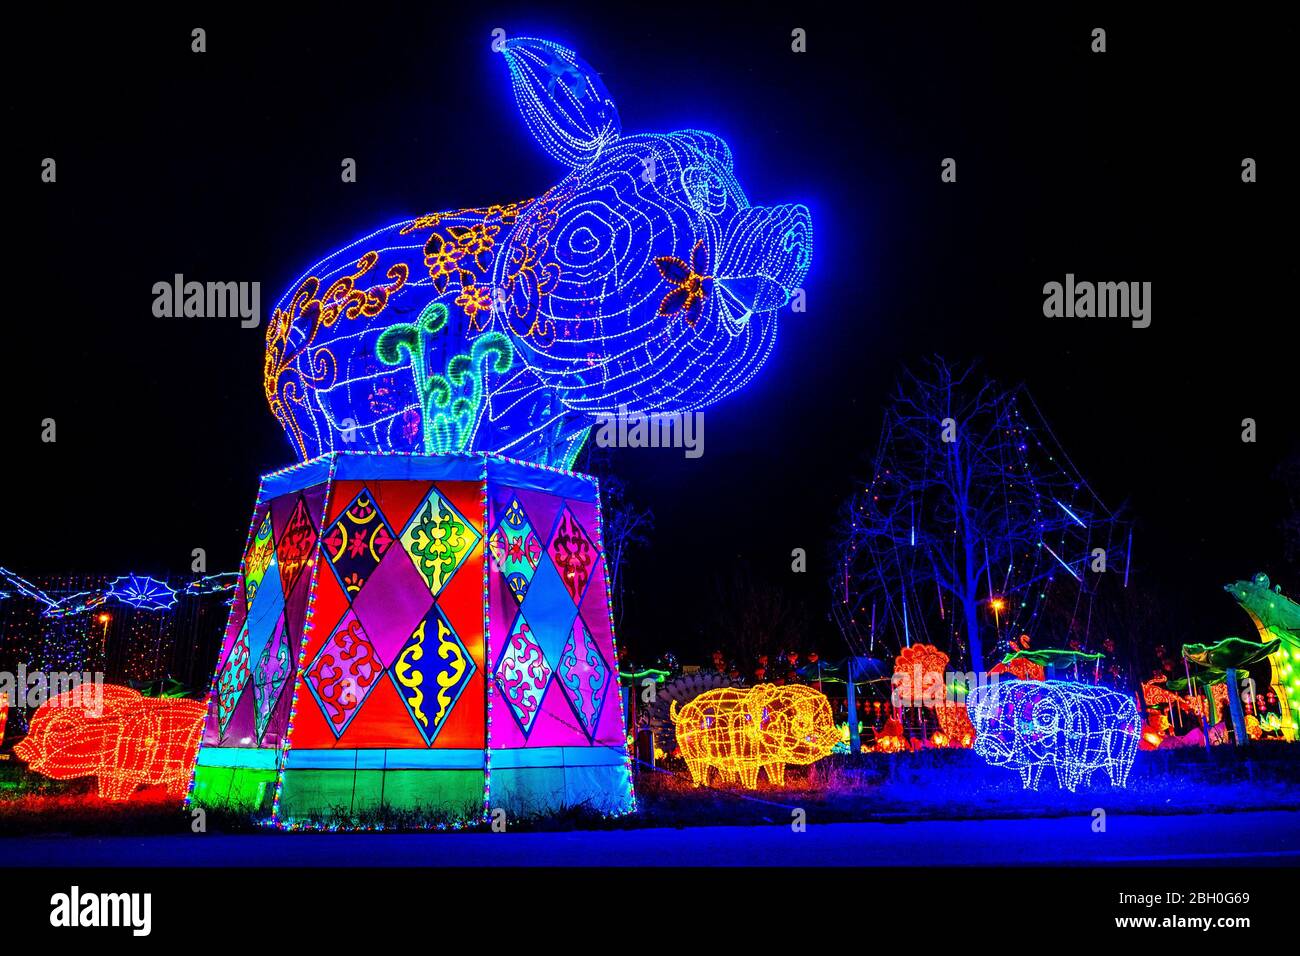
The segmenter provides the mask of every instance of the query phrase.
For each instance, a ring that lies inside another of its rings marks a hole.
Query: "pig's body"
[[[29,734],[14,751],[34,771],[60,780],[95,775],[100,796],[106,800],[125,801],[140,786],[161,785],[179,798],[185,793],[196,756],[206,705],[198,701],[146,698],[128,687],[104,686],[101,708],[87,707],[86,690],[71,691],[46,701],[32,716]]]
[[[717,768],[724,783],[738,779],[747,789],[755,789],[760,768],[773,786],[783,786],[786,764],[806,765],[830,753],[838,738],[828,700],[816,690],[798,685],[781,687],[765,684],[750,688],[721,688],[704,693],[678,710],[675,702],[670,709],[678,744],[696,786],[707,784],[710,768]]]

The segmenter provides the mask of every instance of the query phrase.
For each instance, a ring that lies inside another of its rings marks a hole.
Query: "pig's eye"
[[[726,195],[725,184],[720,176],[705,166],[695,165],[684,168],[681,177],[682,186],[692,207],[700,214],[719,215],[726,207]]]

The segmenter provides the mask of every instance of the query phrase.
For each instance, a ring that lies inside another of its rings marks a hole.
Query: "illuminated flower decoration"
[[[174,606],[177,600],[176,593],[167,583],[145,576],[129,575],[115,579],[109,586],[108,596],[139,609],[150,610],[164,610]]]
[[[896,701],[903,706],[924,706],[933,708],[942,731],[930,739],[936,747],[970,747],[974,739],[974,730],[962,702],[952,699],[946,681],[946,672],[949,662],[949,656],[933,645],[915,644],[904,649],[895,659],[895,669],[892,684]]]
[[[520,292],[521,304],[516,306],[516,314],[521,316],[529,314],[528,303],[536,303],[554,288],[559,278],[559,269],[555,264],[546,262],[548,243],[544,238],[533,245],[522,245],[514,255],[515,270],[510,277],[510,291],[514,293],[516,281]]]
[[[447,231],[457,242],[461,250],[467,255],[474,258],[475,263],[481,272],[491,267],[491,251],[495,243],[494,237],[500,230],[500,226],[478,223],[470,227],[450,226]]]
[[[907,748],[907,743],[901,723],[896,718],[890,717],[876,734],[876,751],[890,753],[900,752]]]
[[[1167,689],[1167,678],[1164,674],[1145,682],[1141,684],[1145,704],[1149,706],[1174,705],[1189,713],[1196,713],[1196,704],[1200,698],[1186,698]]]
[[[658,315],[671,317],[682,313],[687,324],[693,328],[700,317],[706,299],[711,289],[713,277],[707,274],[709,266],[709,255],[702,239],[695,243],[692,252],[692,262],[688,264],[673,256],[656,257],[654,261],[664,279],[674,287],[662,300],[658,309]]]
[[[1010,673],[1017,679],[1021,680],[1042,681],[1046,679],[1045,668],[1025,658],[1014,658],[1009,655],[1007,659],[994,666],[989,673],[994,674]]]
[[[437,290],[441,293],[446,290],[448,279],[452,276],[459,276],[461,271],[459,263],[466,255],[465,250],[456,243],[448,243],[439,233],[433,232],[424,246],[424,262]]]
[[[483,327],[477,322],[477,317],[480,312],[490,313],[492,304],[490,291],[485,287],[474,285],[467,285],[455,300],[455,304],[460,307],[471,320],[471,327],[478,331]]]

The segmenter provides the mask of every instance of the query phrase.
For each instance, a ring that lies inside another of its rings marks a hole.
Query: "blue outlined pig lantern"
[[[1088,785],[1098,770],[1104,770],[1112,785],[1124,788],[1135,760],[1142,724],[1133,698],[1109,688],[1067,681],[1001,680],[971,689],[965,705],[975,729],[974,750],[992,765],[1018,770],[1024,788],[1037,789],[1044,766],[1053,766],[1060,787],[1073,793],[1081,784]]]
[[[520,114],[540,146],[569,173],[536,199],[424,215],[379,229],[316,262],[280,299],[268,325],[264,380],[268,402],[301,459],[333,450],[381,450],[420,454],[486,451],[551,465],[569,466],[598,415],[687,413],[710,405],[740,388],[760,370],[775,341],[778,313],[797,295],[812,260],[812,217],[803,205],[752,206],[736,178],[731,150],[720,137],[700,130],[623,135],[615,105],[596,73],[569,49],[539,39],[510,39],[502,47]]]

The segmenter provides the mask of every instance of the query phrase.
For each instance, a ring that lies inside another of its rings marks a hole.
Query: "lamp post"
[[[107,629],[108,625],[111,620],[111,615],[106,612],[102,612],[97,615],[97,621],[102,625],[101,638],[101,662],[106,669],[107,663]]]
[[[989,600],[989,604],[995,615],[995,637],[1000,643],[1000,612],[1006,608],[1006,600],[1000,596],[992,596]]]

